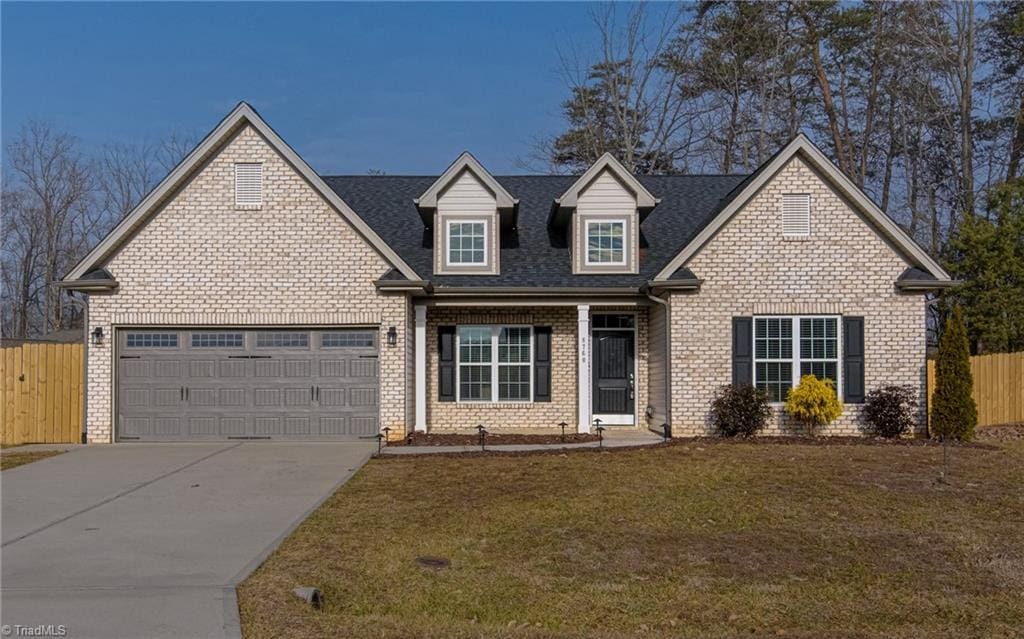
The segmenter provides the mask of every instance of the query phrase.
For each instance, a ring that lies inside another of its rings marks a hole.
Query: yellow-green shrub
[[[832,422],[842,414],[842,405],[838,399],[832,380],[821,380],[813,375],[803,375],[797,387],[789,391],[785,405],[786,413],[804,423],[809,435],[814,436],[820,427]]]

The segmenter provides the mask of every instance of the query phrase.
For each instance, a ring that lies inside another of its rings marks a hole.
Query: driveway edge
[[[375,451],[371,449],[329,490],[325,496],[319,499],[309,508],[300,515],[273,541],[267,546],[232,578],[224,588],[224,631],[226,636],[235,639],[242,639],[240,615],[238,604],[237,586],[262,564],[283,542],[294,531],[316,510],[339,489],[373,457]]]

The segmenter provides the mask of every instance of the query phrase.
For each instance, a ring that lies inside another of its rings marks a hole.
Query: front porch
[[[481,424],[490,432],[557,433],[565,423],[567,432],[590,433],[597,421],[609,431],[642,431],[654,424],[649,415],[648,302],[637,300],[617,300],[612,303],[561,301],[523,301],[497,303],[436,302],[414,306],[415,412],[414,431],[437,433],[471,433]]]

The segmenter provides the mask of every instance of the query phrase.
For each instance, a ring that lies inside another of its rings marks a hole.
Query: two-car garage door
[[[371,436],[378,432],[378,370],[376,329],[304,329],[213,330],[180,328],[118,330],[117,369],[118,439],[160,441],[238,439],[339,439]]]

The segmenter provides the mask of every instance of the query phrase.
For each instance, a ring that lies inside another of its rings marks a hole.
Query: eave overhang
[[[899,291],[906,292],[928,292],[949,289],[962,283],[956,280],[899,280],[895,282],[895,286]]]
[[[375,280],[373,283],[378,290],[385,292],[403,292],[425,294],[430,294],[433,290],[433,286],[429,281],[421,280]]]
[[[92,270],[86,273],[82,277],[72,280],[64,280],[57,282],[58,286],[63,289],[89,293],[106,292],[111,292],[116,290],[120,285],[113,276],[105,269],[100,268]]]
[[[618,296],[636,296],[641,294],[639,287],[438,287],[433,290],[432,296],[440,298],[445,297],[569,297]]]

